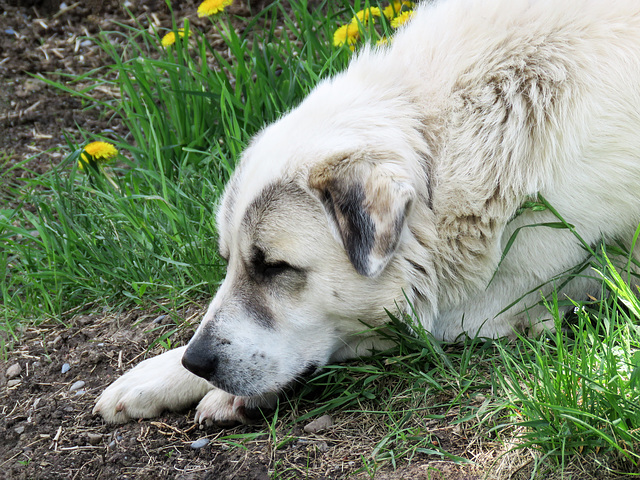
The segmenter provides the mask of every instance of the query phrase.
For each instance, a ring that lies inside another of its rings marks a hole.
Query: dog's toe
[[[93,410],[93,414],[100,414],[107,423],[124,423],[135,418],[149,418],[159,415],[163,409],[163,404],[152,389],[145,389],[143,385],[131,386],[127,380],[123,381],[123,377],[105,390],[96,403]]]
[[[242,397],[233,395],[218,389],[215,389],[210,392],[202,399],[197,408],[195,420],[198,423],[214,424],[223,428],[229,428],[238,424],[238,423],[249,424],[260,422],[264,419],[264,415],[274,410],[277,399],[276,394],[256,397]]]
[[[92,411],[93,415],[100,414],[107,423],[117,424],[122,423],[126,423],[130,418],[127,414],[125,408],[121,403],[117,403],[111,398],[102,394]]]
[[[238,409],[238,407],[242,402],[242,397],[238,397],[218,389],[209,392],[200,402],[197,407],[195,417],[195,422],[199,423],[212,424],[220,426],[224,428],[228,428],[239,423],[246,423],[244,417]]]

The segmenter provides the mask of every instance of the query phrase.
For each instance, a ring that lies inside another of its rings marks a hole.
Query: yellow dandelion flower
[[[167,47],[173,45],[176,41],[176,36],[175,32],[172,31],[163,36],[161,40],[161,44],[163,47]],[[178,34],[181,38],[185,36],[184,29],[178,29]]]
[[[233,0],[206,0],[202,2],[198,8],[197,13],[199,17],[210,16],[222,12],[225,8],[233,3]]]
[[[118,150],[110,143],[99,141],[98,141],[87,144],[80,155],[78,165],[80,169],[84,169],[85,166],[89,165],[93,162],[97,163],[104,162],[112,158],[118,154]]]
[[[406,23],[410,21],[414,13],[413,11],[405,11],[399,15],[395,18],[391,20],[390,24],[392,28],[398,28]]]
[[[381,47],[389,45],[390,41],[391,40],[387,37],[382,37],[376,42],[376,46]]]
[[[358,41],[360,32],[358,25],[352,22],[338,28],[334,33],[333,42],[334,46],[341,46],[345,44],[352,46]]]
[[[383,9],[382,13],[389,21],[398,15],[405,9],[412,9],[414,5],[413,2],[396,0]]]
[[[370,8],[356,12],[352,20],[352,23],[356,23],[367,24],[371,20],[375,21],[375,17],[381,17],[382,13],[379,7],[371,7]]]

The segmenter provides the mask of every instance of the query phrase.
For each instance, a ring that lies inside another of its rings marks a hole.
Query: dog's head
[[[392,309],[402,300],[406,279],[394,260],[402,244],[415,195],[414,181],[426,183],[419,160],[412,126],[395,118],[380,118],[381,112],[363,102],[356,118],[341,118],[338,106],[331,108],[329,99],[316,91],[297,109],[260,133],[248,148],[223,197],[217,216],[221,256],[228,262],[227,275],[183,357],[184,366],[229,393],[246,396],[278,391],[306,372],[326,364],[329,360],[354,355],[354,335],[365,329],[362,323],[379,324],[386,320],[385,308]],[[403,113],[391,110],[396,117]]]

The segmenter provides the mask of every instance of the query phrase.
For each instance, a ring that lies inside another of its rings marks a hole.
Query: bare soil
[[[116,315],[91,306],[81,313],[67,316],[66,325],[55,321],[26,329],[0,364],[0,479],[169,479],[192,480],[295,478],[325,479],[370,478],[363,461],[371,457],[377,433],[365,415],[333,412],[334,427],[316,434],[304,433],[303,424],[292,421],[305,411],[288,411],[286,420],[277,420],[272,431],[263,424],[223,430],[214,426],[202,427],[193,423],[193,411],[163,414],[160,418],[113,426],[90,414],[96,398],[109,383],[145,357],[162,352],[161,347],[150,347],[158,337],[158,312],[135,310]],[[81,37],[119,28],[113,23],[131,21],[117,0],[68,1],[63,7],[55,0],[0,0],[0,170],[6,183],[42,173],[60,161],[66,152],[54,149],[66,145],[65,135],[80,141],[78,126],[98,132],[108,128],[118,132],[118,123],[86,108],[80,101],[47,86],[32,75],[51,72],[80,73],[103,65],[106,59],[92,43]],[[476,463],[465,466],[433,455],[419,454],[409,462],[385,464],[374,476],[378,479],[476,480],[482,478],[528,478],[534,466],[533,457],[515,457],[507,465],[500,455],[506,452],[504,445],[484,443],[481,448],[471,440],[471,434],[449,425],[457,412],[450,412],[441,422],[428,426],[445,450]],[[136,0],[127,4],[140,21],[171,25],[164,0]],[[184,0],[173,8],[197,24],[195,0]],[[237,0],[234,7],[239,29],[250,12],[250,6]],[[179,314],[196,322],[203,306],[195,306]],[[236,447],[222,436],[258,434],[249,440],[236,439]],[[192,442],[205,438],[210,442],[200,449],[191,448]],[[571,478],[615,478],[592,471],[587,476]],[[306,399],[297,408],[312,407],[314,399]],[[187,342],[187,332],[173,342]],[[164,329],[176,327],[167,317]],[[0,338],[0,346],[11,339]]]
[[[373,447],[366,431],[357,424],[363,420],[339,413],[334,415],[334,427],[317,434],[306,434],[303,429],[304,423],[276,422],[276,441],[265,433],[239,447],[232,447],[220,437],[267,432],[265,425],[241,426],[225,430],[213,426],[202,427],[193,423],[193,411],[165,414],[158,418],[119,425],[109,425],[90,413],[96,398],[107,385],[146,356],[161,353],[160,346],[146,351],[159,332],[150,332],[155,315],[135,310],[119,316],[87,313],[75,316],[70,327],[56,323],[28,329],[0,369],[0,478],[13,479],[189,479],[348,478],[370,478],[365,472],[354,473],[363,466],[362,458],[370,455]],[[480,468],[457,465],[424,455],[415,459],[412,465],[399,465],[400,470],[384,469],[375,478],[398,479],[403,478],[465,480],[479,479]],[[444,424],[432,426],[442,446],[452,453],[463,454],[468,445],[463,435],[456,435]],[[8,379],[5,372],[15,364],[20,365],[21,374]],[[199,449],[190,448],[193,442],[203,438],[209,439],[208,445]],[[195,307],[181,314],[196,318],[202,311]],[[165,328],[174,327],[171,321]]]

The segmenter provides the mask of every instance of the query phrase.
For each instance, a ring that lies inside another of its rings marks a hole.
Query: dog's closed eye
[[[283,261],[268,263],[264,263],[257,268],[257,272],[267,277],[273,277],[277,275],[281,274],[289,270],[295,270],[294,267]]]
[[[253,256],[251,260],[251,267],[255,276],[267,279],[273,278],[287,272],[295,272],[300,270],[285,261],[267,261],[265,258],[265,254],[262,249],[256,248]]]

